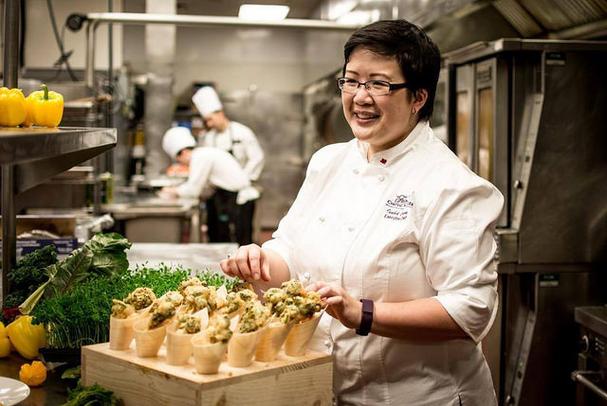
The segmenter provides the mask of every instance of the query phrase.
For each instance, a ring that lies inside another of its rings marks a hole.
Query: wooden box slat
[[[165,346],[161,348],[157,358],[138,358],[133,347],[126,351],[109,350],[109,343],[104,343],[82,347],[82,379],[85,386],[97,383],[111,390],[125,402],[125,406],[138,405],[191,405],[195,406],[210,405],[332,405],[332,360],[330,355],[309,352],[303,357],[292,358],[280,353],[278,359],[270,363],[254,361],[251,366],[244,368],[232,368],[224,361],[220,367],[219,373],[214,375],[203,375],[196,373],[192,357],[189,364],[184,366],[171,366],[166,363]]]

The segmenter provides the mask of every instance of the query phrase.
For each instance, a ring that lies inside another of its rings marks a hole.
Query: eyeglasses
[[[409,83],[392,83],[382,80],[371,80],[364,82],[360,82],[350,78],[343,77],[337,79],[338,87],[344,92],[352,94],[356,94],[360,86],[364,86],[368,93],[373,96],[381,96],[390,94],[391,91],[403,88],[411,87]]]

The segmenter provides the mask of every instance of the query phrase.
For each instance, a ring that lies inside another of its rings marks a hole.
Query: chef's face
[[[184,148],[177,154],[176,159],[177,162],[183,165],[189,165],[191,161],[192,152],[192,148]]]
[[[226,127],[227,121],[223,111],[218,111],[210,114],[204,118],[204,122],[207,129],[212,130],[223,131]]]
[[[390,91],[388,95],[371,96],[364,86],[360,86],[355,94],[342,92],[342,100],[344,115],[357,139],[369,144],[368,159],[375,153],[392,147],[403,141],[418,121],[412,110],[419,111],[424,101],[416,100],[408,89],[399,89]],[[370,80],[381,80],[393,83],[406,83],[399,65],[394,57],[383,56],[363,48],[353,50],[345,69],[345,77],[362,82]]]

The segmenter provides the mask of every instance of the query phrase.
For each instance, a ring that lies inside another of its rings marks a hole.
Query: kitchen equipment
[[[572,372],[571,377],[573,381],[577,382],[576,405],[581,406],[607,406],[607,305],[601,306],[575,307],[575,320],[579,326],[579,335],[578,370]]]
[[[575,397],[575,386],[569,377],[576,364],[575,353],[562,351],[575,345],[576,327],[573,318],[574,306],[598,305],[607,301],[606,274],[598,264],[604,263],[607,253],[607,198],[606,131],[607,93],[596,90],[607,88],[607,42],[588,41],[528,40],[507,38],[495,41],[476,43],[444,55],[448,76],[447,82],[448,130],[450,145],[462,160],[481,176],[491,181],[505,196],[505,205],[497,224],[499,291],[499,307],[493,327],[483,342],[483,350],[488,361],[500,403],[506,405],[572,404]]]

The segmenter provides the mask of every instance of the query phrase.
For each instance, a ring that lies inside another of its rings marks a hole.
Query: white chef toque
[[[198,110],[203,117],[207,117],[214,112],[222,110],[223,108],[222,104],[215,90],[212,87],[206,86],[201,88],[192,96],[192,100]]]
[[[189,129],[185,127],[173,127],[166,131],[163,137],[162,144],[163,150],[173,159],[175,159],[180,151],[185,148],[192,148],[196,146],[196,142]]]

